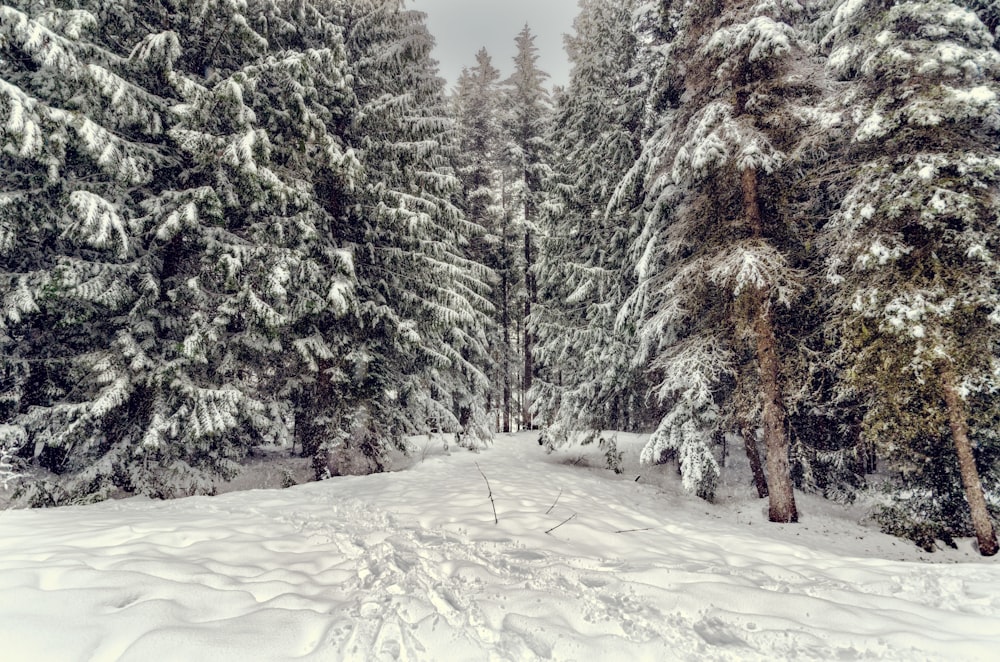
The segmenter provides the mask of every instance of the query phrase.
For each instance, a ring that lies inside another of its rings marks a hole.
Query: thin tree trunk
[[[786,414],[782,397],[780,364],[777,352],[777,343],[772,310],[767,291],[761,288],[754,293],[751,309],[752,320],[751,324],[756,340],[756,351],[762,390],[762,417],[763,439],[767,453],[767,482],[769,501],[769,520],[773,522],[789,523],[798,521],[789,461],[789,441],[786,428]],[[758,183],[758,172],[753,168],[746,168],[741,174],[745,219],[755,239],[763,240],[763,222],[759,200]]]
[[[509,279],[505,268],[502,278],[503,298],[502,323],[503,327],[503,392],[502,431],[508,434],[511,430],[511,405],[512,393],[510,355],[510,325],[509,302]]]
[[[943,395],[947,408],[952,436],[959,462],[961,479],[978,543],[978,547],[982,556],[992,556],[1000,552],[1000,547],[989,514],[968,434],[968,423],[961,396],[958,391],[957,381],[953,366],[948,362],[941,362],[940,367]]]
[[[759,498],[766,498],[769,494],[767,481],[761,461],[754,426],[748,421],[745,420],[740,422],[741,434],[743,437],[745,450],[750,466],[753,478],[754,484],[757,490]]]
[[[525,281],[524,325],[523,344],[522,420],[525,429],[533,429],[530,407],[529,395],[533,380],[533,361],[532,357],[533,339],[529,327],[529,320],[537,289],[534,282],[534,276],[531,269],[533,263],[532,242],[531,231],[527,230],[524,235]]]

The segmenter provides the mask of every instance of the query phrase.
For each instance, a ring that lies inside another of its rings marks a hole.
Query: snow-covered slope
[[[776,527],[765,522],[761,504],[742,496],[743,487],[730,485],[717,506],[678,494],[670,467],[631,471],[639,440],[624,439],[628,472],[620,477],[599,468],[596,448],[545,454],[530,434],[499,438],[493,448],[477,455],[461,450],[446,454],[430,441],[408,469],[390,474],[332,480],[281,490],[262,490],[165,502],[131,500],[86,507],[0,513],[0,643],[3,660],[245,661],[250,660],[752,660],[797,659],[990,660],[1000,652],[1000,563],[975,557],[968,542],[929,563],[916,560],[920,554],[905,543],[863,528],[821,501],[801,497],[802,524]],[[499,521],[495,524],[486,484],[476,464],[489,480]]]

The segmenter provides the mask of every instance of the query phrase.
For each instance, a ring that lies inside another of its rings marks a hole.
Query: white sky
[[[536,36],[535,43],[539,50],[539,67],[550,75],[549,84],[565,85],[568,81],[569,67],[563,47],[563,34],[572,33],[572,22],[578,12],[577,0],[409,0],[407,7],[427,13],[427,26],[437,43],[432,55],[440,62],[440,75],[447,80],[449,89],[454,85],[463,66],[472,66],[475,62],[475,53],[484,46],[504,77],[510,73],[514,51],[514,38],[527,22]]]

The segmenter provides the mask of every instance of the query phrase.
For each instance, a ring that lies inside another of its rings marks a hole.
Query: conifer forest
[[[439,77],[425,16],[400,0],[3,0],[0,23],[0,474],[17,477],[17,505],[54,507],[132,495],[166,498],[209,493],[261,448],[281,447],[311,461],[317,479],[381,472],[411,434],[439,433],[473,452],[488,447],[496,433],[536,429],[541,443],[555,449],[583,436],[617,463],[613,431],[648,433],[642,461],[679,474],[690,499],[713,500],[726,457],[739,455],[772,523],[797,521],[797,491],[848,503],[865,493],[882,530],[921,543],[974,535],[981,555],[996,555],[1000,500],[1000,1],[991,0],[583,0],[566,46],[573,70],[566,86],[549,84],[530,26],[514,36],[514,61],[498,63],[485,49],[473,54],[454,86]]]

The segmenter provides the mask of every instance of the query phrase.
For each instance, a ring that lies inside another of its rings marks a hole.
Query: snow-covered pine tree
[[[529,325],[537,338],[534,353],[538,375],[532,390],[533,406],[552,443],[567,439],[571,433],[609,429],[632,429],[642,424],[646,386],[642,370],[632,369],[634,329],[615,325],[619,308],[634,285],[627,259],[641,209],[642,185],[616,189],[636,162],[643,137],[650,73],[655,70],[655,10],[637,11],[637,3],[614,0],[584,1],[566,45],[573,65],[569,85],[558,98],[552,122],[553,168],[550,202],[543,211],[537,272],[539,294]]]
[[[781,207],[781,178],[796,131],[795,101],[808,86],[796,74],[797,64],[811,52],[807,38],[797,27],[804,19],[802,6],[796,1],[731,1],[707,4],[665,2],[662,6],[663,26],[669,37],[669,69],[661,76],[658,94],[664,102],[679,101],[676,112],[664,114],[660,129],[648,139],[640,163],[645,168],[650,214],[637,246],[639,285],[622,314],[630,316],[643,309],[639,365],[650,364],[659,383],[655,392],[666,409],[644,452],[645,461],[656,461],[666,453],[677,452],[687,487],[709,498],[719,470],[711,448],[716,435],[728,430],[762,428],[766,452],[771,521],[790,522],[797,520],[789,463],[789,442],[783,393],[781,308],[789,306],[801,290],[803,276],[788,257],[795,243]],[[754,394],[741,404],[734,398],[739,391]],[[739,419],[754,421],[741,427]],[[752,378],[752,387],[740,382]]]
[[[0,291],[4,291],[0,355],[4,377],[4,444],[19,443],[19,452],[55,473],[70,472],[102,463],[106,476],[121,450],[104,430],[128,423],[127,404],[136,392],[135,386],[103,361],[130,316],[132,303],[149,284],[142,255],[140,211],[135,205],[168,157],[163,146],[169,103],[119,75],[129,68],[128,54],[105,49],[93,37],[101,31],[96,15],[88,11],[24,3],[0,5],[0,140],[5,145],[0,160],[3,193],[0,197]],[[105,490],[97,475],[85,477],[82,492]]]
[[[530,393],[535,370],[532,357],[535,338],[527,323],[538,297],[535,268],[536,238],[540,212],[546,196],[543,185],[550,177],[550,147],[547,134],[551,110],[549,95],[544,83],[549,75],[538,68],[538,47],[527,23],[515,39],[514,71],[503,83],[504,91],[502,124],[506,141],[503,157],[509,177],[506,182],[509,187],[510,224],[502,235],[505,252],[509,252],[513,244],[508,237],[512,229],[519,240],[523,262],[519,270],[523,274],[522,293],[523,304],[514,312],[521,341],[520,423],[522,427],[532,429]],[[514,262],[511,255],[510,267]]]
[[[503,242],[501,236],[505,211],[501,204],[502,172],[500,168],[501,158],[500,92],[498,86],[501,72],[493,65],[491,57],[484,47],[476,53],[476,65],[463,69],[451,100],[452,110],[458,133],[458,146],[453,158],[463,188],[462,205],[467,218],[485,230],[484,234],[471,238],[470,253],[472,259],[492,269],[497,276],[490,293],[493,315],[486,334],[490,357],[489,373],[491,386],[487,396],[487,411],[496,430],[510,432],[512,417],[511,343],[504,341],[504,334],[509,332],[509,308],[510,275],[503,265]]]
[[[254,394],[266,414],[264,440],[282,440],[293,431],[303,453],[319,457],[318,448],[341,448],[338,464],[329,470],[324,453],[319,459],[319,474],[367,471],[380,467],[381,446],[369,443],[346,448],[358,406],[355,394],[355,351],[366,335],[353,314],[357,309],[353,251],[347,241],[343,208],[348,204],[360,166],[341,134],[358,108],[346,76],[339,14],[330,2],[300,3],[288,6],[285,20],[258,18],[271,50],[213,86],[185,108],[176,136],[222,203],[226,230],[206,235],[201,281],[213,311],[209,327],[225,343],[207,346],[203,362],[242,391]],[[231,158],[217,159],[220,151]],[[194,232],[184,231],[189,242]]]
[[[852,0],[836,3],[827,17],[828,66],[847,83],[840,101],[853,120],[848,191],[824,231],[830,283],[838,305],[828,320],[840,339],[842,366],[841,397],[861,401],[863,417],[862,435],[890,462],[898,486],[882,519],[888,529],[922,539],[925,544],[957,534],[975,533],[982,555],[996,554],[998,545],[982,483],[997,490],[1000,449],[996,433],[1000,330],[1000,273],[996,259],[1000,244],[996,223],[1000,186],[1000,79],[1000,54],[987,20],[996,25],[995,3],[927,2],[871,2]]]
[[[468,258],[470,239],[482,233],[482,227],[465,219],[456,205],[460,184],[448,165],[447,154],[457,137],[443,97],[443,84],[429,55],[432,43],[420,13],[403,9],[401,0],[354,0],[341,3],[350,72],[360,108],[345,132],[348,144],[355,150],[362,172],[348,208],[344,239],[354,244],[360,321],[368,336],[356,351],[356,371],[365,378],[358,387],[365,410],[381,428],[370,432],[401,444],[402,434],[433,429],[462,432],[463,443],[476,447],[489,439],[483,395],[488,386],[484,329],[488,327],[490,270]]]
[[[313,199],[308,179],[324,169],[343,181],[350,178],[351,161],[323,126],[339,127],[345,113],[337,109],[348,98],[339,72],[344,57],[337,32],[328,24],[304,52],[266,51],[269,41],[293,40],[296,30],[276,3],[90,3],[90,11],[44,10],[35,23],[63,28],[70,39],[60,41],[27,21],[35,46],[58,46],[75,58],[40,56],[38,71],[20,70],[24,88],[35,95],[34,107],[63,106],[46,114],[85,131],[89,141],[48,160],[49,190],[73,187],[65,207],[83,217],[55,238],[31,237],[41,261],[50,263],[50,274],[35,271],[46,306],[21,302],[20,348],[10,353],[22,374],[31,369],[40,381],[9,413],[43,466],[67,476],[52,497],[105,496],[115,489],[159,495],[210,489],[210,474],[232,475],[241,456],[256,443],[282,440],[294,415],[279,379],[292,347],[278,341],[279,332],[307,314],[344,313],[351,259],[336,247],[328,215]],[[88,148],[99,169],[143,166],[144,173],[112,194],[103,193],[102,177],[91,175],[76,185],[73,174],[87,168]],[[37,209],[20,215],[51,232],[59,228]],[[41,340],[36,324],[52,336],[43,349],[23,342]],[[307,3],[297,3],[298,12],[316,11]],[[117,262],[104,256],[119,248]],[[72,379],[72,390],[57,385]],[[6,59],[16,68],[24,60]]]

